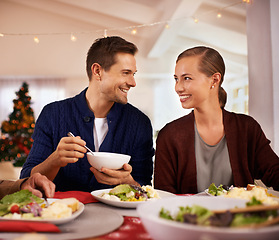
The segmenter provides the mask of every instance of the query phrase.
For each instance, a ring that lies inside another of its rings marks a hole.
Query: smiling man
[[[21,173],[21,179],[37,172],[45,175],[55,183],[57,191],[78,190],[90,192],[97,189],[108,188],[118,184],[150,185],[153,171],[153,163],[152,158],[154,154],[151,123],[148,117],[135,107],[128,103],[128,93],[131,87],[137,86],[134,76],[137,70],[135,55],[138,48],[132,43],[128,42],[122,38],[117,36],[97,39],[90,48],[87,55],[86,68],[89,81],[89,86],[78,95],[72,98],[52,103],[44,107],[36,123],[33,137],[34,141],[33,146]],[[131,159],[129,164],[124,164],[122,169],[118,170],[103,169],[99,171],[90,166],[87,160],[85,145],[95,151],[119,153],[130,155]],[[76,137],[67,137],[67,132],[72,132]]]

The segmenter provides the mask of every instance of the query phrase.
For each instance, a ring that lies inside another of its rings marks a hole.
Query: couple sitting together
[[[185,193],[196,193],[205,190],[211,183],[244,187],[248,184],[253,184],[255,179],[260,179],[267,185],[279,191],[279,159],[270,146],[270,142],[266,137],[259,124],[252,117],[242,114],[238,114],[225,110],[226,98],[226,93],[222,87],[225,71],[225,66],[222,56],[215,50],[208,47],[200,46],[185,50],[177,57],[174,75],[175,85],[175,90],[179,97],[182,107],[186,109],[193,109],[191,113],[167,124],[160,130],[156,142],[156,153],[153,147],[153,132],[150,119],[137,108],[128,103],[127,97],[129,89],[136,86],[135,75],[137,71],[135,56],[138,48],[132,43],[127,41],[120,37],[113,36],[96,40],[90,48],[87,55],[86,68],[89,81],[88,87],[74,97],[48,104],[43,109],[36,123],[33,136],[34,142],[31,150],[21,172],[21,178],[32,176],[37,173],[44,175],[56,185],[56,191],[78,190],[90,192],[97,189],[110,188],[118,184],[151,185],[154,172],[154,188],[178,194]],[[119,153],[131,155],[130,163],[126,164],[119,170],[113,170],[104,168],[100,171],[92,167],[87,161],[85,144],[94,151]],[[77,137],[68,137],[67,132],[71,132]],[[152,162],[155,153],[155,163]]]

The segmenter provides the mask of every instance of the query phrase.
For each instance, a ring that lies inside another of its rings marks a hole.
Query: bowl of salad
[[[187,235],[187,239],[251,239],[255,240],[266,239],[278,239],[279,229],[278,225],[257,228],[252,225],[260,221],[264,222],[273,217],[276,218],[278,214],[277,210],[271,211],[275,215],[270,216],[265,214],[261,216],[253,215],[256,213],[250,214],[236,214],[230,209],[241,208],[246,208],[248,202],[242,199],[226,198],[214,198],[207,196],[179,196],[156,200],[156,202],[148,202],[137,207],[137,212],[144,226],[151,236],[152,239],[185,239]],[[218,210],[226,210],[220,215],[213,213]],[[261,204],[256,201],[256,204]]]

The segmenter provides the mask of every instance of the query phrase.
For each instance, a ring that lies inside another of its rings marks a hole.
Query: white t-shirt
[[[99,148],[105,138],[106,134],[107,134],[108,130],[107,118],[95,118],[94,123],[93,132],[94,136],[94,140],[95,150],[97,153],[99,150]]]

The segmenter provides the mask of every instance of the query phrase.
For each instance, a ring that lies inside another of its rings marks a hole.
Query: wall
[[[274,0],[267,0],[263,1],[259,0],[254,0],[252,5],[247,8],[247,26],[248,48],[249,85],[249,112],[261,125],[266,135],[271,141],[271,145],[277,154],[279,154],[279,133],[278,129],[279,123],[279,112],[278,103],[279,79],[278,70],[279,52],[278,44],[279,30],[278,25],[279,19],[278,15],[279,7],[278,1]]]

